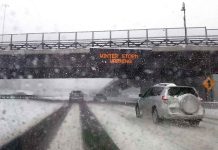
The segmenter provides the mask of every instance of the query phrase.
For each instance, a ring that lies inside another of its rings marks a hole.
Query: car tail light
[[[167,103],[168,99],[168,97],[166,96],[162,96],[162,101],[165,103]]]

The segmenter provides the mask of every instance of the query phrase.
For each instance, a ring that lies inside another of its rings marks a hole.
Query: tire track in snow
[[[82,126],[82,132],[84,147],[85,150],[117,150],[119,149],[101,125],[97,119],[94,115],[90,110],[85,102],[81,102],[80,105],[80,111]]]

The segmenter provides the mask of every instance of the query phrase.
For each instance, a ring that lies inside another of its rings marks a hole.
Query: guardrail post
[[[42,33],[42,49],[44,49],[44,33]]]
[[[127,30],[127,42],[129,48],[130,40],[130,32],[131,31]]]
[[[14,49],[13,48],[13,34],[11,34],[10,39],[10,50]]]
[[[109,34],[109,36],[110,40],[109,38],[110,42],[109,40],[109,45],[111,48],[112,40],[112,31],[110,29]]]
[[[60,42],[61,38],[60,40],[61,36],[61,33],[59,31],[58,36],[58,49],[60,49]]]
[[[92,47],[94,47],[94,31],[92,31]]]
[[[205,26],[205,35],[206,45],[208,45],[208,37],[207,28]]]
[[[26,41],[25,46],[26,44],[26,51],[28,48],[28,33],[26,33]]]
[[[146,45],[148,48],[149,44],[149,38],[148,40],[149,36],[148,33],[148,29],[146,29]]]
[[[75,32],[75,48],[77,48],[77,32]]]
[[[169,29],[165,28],[165,34],[166,46],[168,46],[168,30]]]

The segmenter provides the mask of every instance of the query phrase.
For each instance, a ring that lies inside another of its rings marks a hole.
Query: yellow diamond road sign
[[[206,77],[208,78],[203,81],[203,86],[209,91],[213,89],[215,85],[215,80],[214,80],[209,77]]]

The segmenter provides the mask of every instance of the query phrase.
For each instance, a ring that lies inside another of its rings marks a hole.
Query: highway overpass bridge
[[[208,29],[205,27],[188,27],[186,37],[184,33],[184,28],[172,28],[125,30],[101,31],[73,32],[43,33],[8,34],[0,35],[1,42],[0,43],[0,78],[68,78],[87,77],[91,78],[102,77],[137,78],[149,78],[169,73],[171,75],[175,73],[185,76],[206,75],[216,70],[216,54],[218,43],[218,29]]]
[[[218,72],[218,29],[208,29],[205,27],[196,27],[194,28],[187,28],[188,36],[184,37],[184,28],[173,28],[155,29],[133,30],[101,31],[81,32],[38,33],[12,34],[0,35],[2,38],[0,45],[0,79],[29,78],[112,78],[116,77],[122,79],[131,79],[144,85],[148,86],[158,82],[174,82],[178,84],[189,85],[193,85],[200,88],[201,82],[207,77]]]

